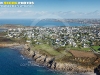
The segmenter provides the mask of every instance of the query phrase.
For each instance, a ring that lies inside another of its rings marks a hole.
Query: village
[[[89,26],[84,27],[84,26],[82,27],[29,27],[17,28],[13,29],[15,28],[9,28],[7,32],[9,34],[5,35],[9,38],[15,38],[17,39],[24,38],[27,43],[30,42],[28,43],[41,44],[48,44],[56,48],[63,47],[69,47],[71,50],[71,48],[74,49],[74,48],[77,49],[81,49],[89,51],[90,50],[89,47],[93,47],[95,46],[99,47],[100,43],[99,40],[100,42],[100,32],[99,27]],[[100,52],[98,47],[98,50],[95,51]]]

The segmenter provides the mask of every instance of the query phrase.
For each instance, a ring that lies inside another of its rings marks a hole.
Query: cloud
[[[63,11],[55,12],[42,11],[38,11],[26,10],[9,10],[5,9],[7,10],[1,10],[0,13],[0,18],[35,18],[43,16],[42,17],[44,16],[48,16],[49,19],[49,17],[54,17],[58,16],[64,18],[99,18],[100,16],[100,11],[98,10],[91,12],[79,12],[73,11],[61,12]],[[47,15],[51,15],[49,16]]]
[[[20,13],[23,11],[19,10],[16,12]]]

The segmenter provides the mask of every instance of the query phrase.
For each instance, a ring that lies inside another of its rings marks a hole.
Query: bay
[[[18,25],[29,26],[42,26],[46,27],[59,26],[86,26],[89,24],[74,23],[76,22],[71,23],[73,22],[65,22],[61,21],[47,20],[37,20],[33,19],[35,20],[29,19],[0,19],[0,25],[10,24],[14,25]]]

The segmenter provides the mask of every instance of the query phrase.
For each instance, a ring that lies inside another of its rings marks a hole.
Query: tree
[[[83,44],[79,43],[77,44],[80,49],[81,49],[82,45]]]

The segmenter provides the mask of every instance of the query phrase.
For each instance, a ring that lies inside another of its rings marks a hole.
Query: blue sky
[[[26,1],[26,2],[29,1],[33,1],[34,3],[33,7],[25,8],[1,8],[0,6],[0,18],[8,18],[6,19],[17,18],[17,19],[26,18],[24,19],[29,18],[33,19],[36,18],[38,19],[43,18],[67,18],[67,19],[72,18],[72,19],[75,18],[100,18],[100,0],[5,0],[6,1],[15,1],[19,2],[23,1],[21,2]],[[4,0],[0,0],[0,2],[4,1]]]

